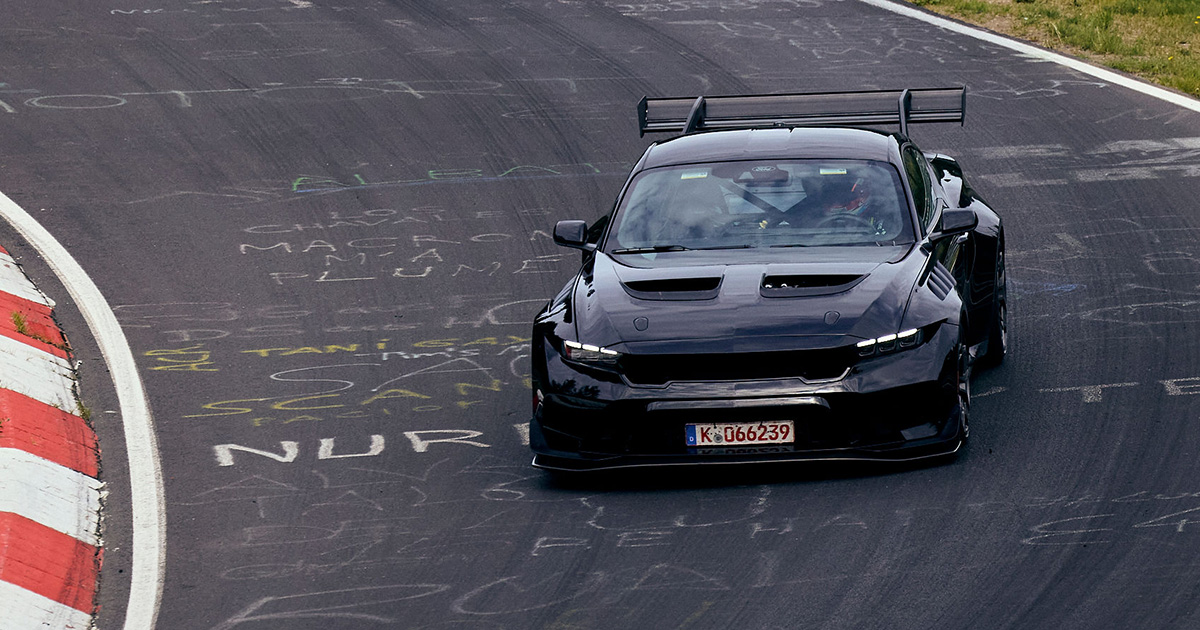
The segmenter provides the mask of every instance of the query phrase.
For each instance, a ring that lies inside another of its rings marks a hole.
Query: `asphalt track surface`
[[[18,3],[0,26],[0,187],[71,251],[110,301],[134,349],[153,409],[166,481],[167,560],[159,628],[982,628],[1195,627],[1200,624],[1200,416],[1198,191],[1200,116],[1068,69],[852,1],[481,2],[151,1],[140,3]],[[958,156],[1008,227],[1012,353],[1002,368],[976,375],[971,444],[955,463],[920,466],[814,465],[628,472],[560,483],[529,467],[521,426],[529,416],[527,322],[578,265],[578,253],[554,247],[547,235],[555,220],[603,215],[647,139],[638,138],[633,107],[640,97],[961,85],[969,86],[967,126],[914,126],[919,145]],[[84,395],[100,434],[108,492],[99,627],[123,625],[131,565],[129,489],[118,406],[102,362],[69,300],[58,311],[82,361]],[[52,272],[5,226],[0,238],[46,291],[59,295]]]

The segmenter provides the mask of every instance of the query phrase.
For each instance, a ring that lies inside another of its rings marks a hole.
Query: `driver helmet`
[[[870,191],[865,178],[846,174],[826,175],[823,183],[823,193],[825,205],[825,212],[830,215],[860,215],[867,206],[870,198]]]

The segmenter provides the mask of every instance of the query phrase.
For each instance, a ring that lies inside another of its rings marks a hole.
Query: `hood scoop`
[[[658,300],[662,301],[705,300],[717,297],[722,279],[721,277],[701,277],[699,278],[676,278],[645,280],[623,282],[622,287],[632,297],[643,300]]]
[[[864,280],[868,276],[853,274],[809,274],[805,275],[765,275],[760,286],[760,293],[763,297],[772,298],[801,297],[816,296],[835,294],[849,290]]]

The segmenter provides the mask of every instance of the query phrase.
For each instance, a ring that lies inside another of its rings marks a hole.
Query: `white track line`
[[[117,392],[129,463],[133,528],[131,587],[124,628],[128,630],[153,630],[161,601],[165,555],[165,506],[160,459],[148,399],[128,342],[111,308],[96,285],[66,249],[37,221],[5,195],[0,192],[0,216],[12,224],[39,253],[59,278],[76,303],[97,342],[107,364]]]
[[[1127,88],[1189,110],[1200,112],[1200,101],[1182,94],[1170,91],[1092,64],[1060,54],[1052,52],[977,28],[968,26],[904,5],[884,0],[859,0],[860,2],[930,24],[945,29],[1019,52],[1027,56],[1059,64],[1110,83]]]

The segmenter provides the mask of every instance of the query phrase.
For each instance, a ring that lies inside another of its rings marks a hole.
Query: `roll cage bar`
[[[648,132],[681,132],[685,135],[704,131],[776,127],[882,125],[899,124],[901,134],[907,136],[908,123],[956,122],[963,124],[965,120],[966,87],[937,88],[732,96],[644,98],[638,104],[639,133],[643,136]]]

